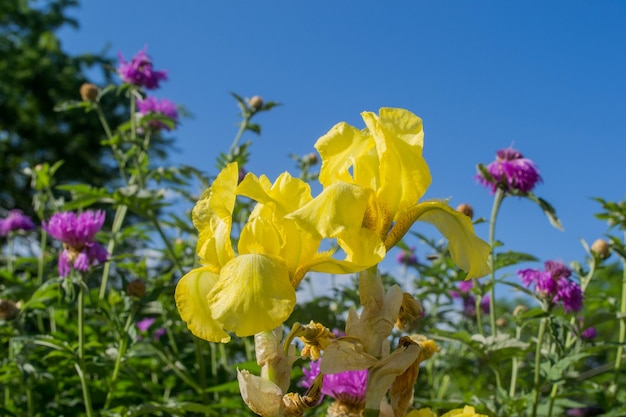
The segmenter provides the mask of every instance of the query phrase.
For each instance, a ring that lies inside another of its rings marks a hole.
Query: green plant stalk
[[[27,384],[26,390],[27,402],[27,412],[29,417],[35,416],[34,415],[34,409],[35,409],[34,405],[34,401],[32,392],[32,388],[28,382]]]
[[[380,415],[380,410],[378,409],[365,409],[363,415],[363,417],[379,417]]]
[[[112,132],[107,121],[105,116],[101,108],[98,103],[94,103],[95,108],[102,126],[108,139],[112,142],[113,138]],[[125,182],[127,181],[126,174],[123,164],[119,157],[119,152],[116,146],[111,142],[111,149],[115,158],[117,162],[120,175]]]
[[[476,320],[478,331],[480,335],[485,336],[482,320],[481,299],[482,301],[482,289],[479,296],[475,297],[475,304]],[[474,288],[479,288],[479,284],[477,278],[472,278]]]
[[[534,397],[532,413],[532,417],[537,417],[537,411],[540,395],[540,375],[541,353],[541,349],[546,328],[548,318],[542,318],[540,324],[537,339],[537,343],[535,356],[534,375],[533,381],[534,391]]]
[[[206,374],[206,369],[202,346],[202,340],[194,336],[195,352],[196,362],[198,366],[198,377],[200,386],[202,389],[201,400],[204,405],[209,404],[209,400],[206,394],[205,389],[207,385]]]
[[[517,357],[512,357],[512,369],[510,385],[509,393],[509,397],[513,398],[515,395],[517,378],[519,366],[519,361]],[[521,327],[516,325],[516,339],[520,341],[521,335]]]
[[[116,236],[120,230],[127,212],[128,207],[125,205],[121,205],[117,207],[114,218],[111,233],[111,237],[109,240],[107,247],[107,251],[110,256],[112,256],[116,243]],[[110,273],[111,263],[110,261],[104,264],[103,271],[99,293],[99,299],[103,300],[106,294],[106,290]]]
[[[127,347],[128,343],[128,332],[133,322],[137,309],[137,305],[138,304],[134,303],[128,316],[123,329],[115,363],[113,371],[111,377],[109,381],[109,387],[106,398],[105,402],[104,409],[108,408],[112,399],[113,387],[114,384],[117,379],[121,365],[122,360],[126,352]]]
[[[85,351],[84,328],[84,324],[85,290],[86,284],[82,278],[79,284],[78,305],[77,307],[78,311],[78,354],[79,364],[74,364],[81,382],[81,384],[87,417],[93,417],[93,413],[90,393],[87,384],[85,373],[86,368],[85,363]]]
[[[490,307],[490,323],[492,335],[497,336],[496,318],[495,279],[495,239],[496,221],[498,213],[505,196],[504,190],[498,187],[495,195],[490,219],[489,236],[490,253],[489,260],[489,266],[491,270],[490,275],[489,284],[491,284],[489,305]]]
[[[169,240],[165,234],[158,221],[154,213],[150,212],[150,218],[166,247],[166,249],[175,265],[181,275],[185,274],[184,270]]]
[[[7,269],[10,274],[13,274],[14,270],[13,263],[14,241],[14,232],[10,232],[7,237]]]
[[[10,387],[9,383],[5,383],[4,388],[4,407],[10,410],[12,402],[12,397],[10,391]],[[14,363],[14,352],[13,347],[12,338],[9,338],[8,343],[8,353],[7,355],[8,363]]]
[[[558,391],[558,386],[557,384],[553,384],[550,395],[550,401],[549,406],[548,417],[552,417],[553,407],[554,407],[554,403],[556,399]]]
[[[234,151],[238,145],[240,140],[248,126],[251,116],[244,116],[244,118],[240,125],[240,127],[229,149],[229,155],[232,155]]]
[[[614,368],[614,374],[613,387],[614,385],[613,402],[618,398],[620,370],[622,363],[622,358],[624,351],[624,346],[626,339],[626,259],[622,258],[622,282],[620,306],[620,311],[619,332],[615,363]],[[626,231],[624,240],[626,241]]]

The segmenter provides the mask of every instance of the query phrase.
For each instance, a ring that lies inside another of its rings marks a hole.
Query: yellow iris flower
[[[378,116],[370,111],[361,113],[366,129],[360,130],[343,122],[336,125],[314,145],[323,159],[319,179],[324,187],[323,193],[289,216],[311,233],[321,235],[330,233],[339,234],[344,224],[362,224],[366,229],[375,233],[388,250],[396,244],[416,221],[424,221],[433,224],[449,241],[449,249],[454,262],[467,272],[467,279],[484,276],[490,272],[487,262],[490,249],[488,244],[475,235],[471,221],[467,216],[454,210],[442,201],[418,202],[430,185],[431,179],[428,167],[422,155],[424,133],[421,119],[407,110],[395,108],[381,108]],[[323,222],[327,217],[332,217],[337,221]]]
[[[264,176],[257,177],[249,173],[238,186],[238,165],[234,163],[224,168],[207,191],[203,194],[193,210],[194,225],[199,230],[197,253],[203,266],[190,271],[178,283],[175,296],[179,313],[193,334],[205,340],[225,343],[230,340],[229,331],[243,337],[272,329],[282,324],[291,314],[296,302],[295,289],[309,270],[333,273],[348,273],[360,271],[381,261],[385,253],[384,245],[371,231],[354,222],[342,225],[332,223],[344,220],[331,217],[318,219],[329,233],[312,234],[300,227],[289,215],[312,200],[310,185],[283,172],[273,184]],[[234,206],[238,195],[253,199],[257,204],[240,233],[236,255],[231,238]],[[334,259],[332,251],[318,252],[323,240],[334,237],[346,255],[343,260]]]

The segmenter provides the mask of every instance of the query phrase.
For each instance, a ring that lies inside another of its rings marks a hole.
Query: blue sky
[[[228,148],[235,134],[238,110],[229,91],[248,97],[258,95],[283,105],[257,117],[263,128],[261,137],[247,136],[254,141],[248,170],[274,178],[282,171],[296,172],[289,153],[303,154],[313,151],[314,141],[341,120],[363,128],[359,112],[387,107],[405,107],[424,119],[425,157],[434,178],[426,198],[449,197],[451,205],[470,202],[478,216],[488,217],[493,203],[489,192],[474,182],[475,164],[492,162],[497,150],[512,145],[537,163],[544,181],[535,192],[555,206],[566,230],[562,232],[551,227],[538,207],[525,200],[506,198],[498,221],[497,236],[511,250],[528,251],[542,259],[581,260],[584,255],[580,239],[591,242],[608,231],[606,225],[592,217],[601,207],[590,198],[624,199],[626,140],[626,3],[615,1],[455,1],[300,1],[238,2],[134,0],[85,1],[69,13],[80,22],[80,30],[62,30],[62,47],[72,53],[107,51],[112,56],[121,51],[128,59],[146,45],[156,68],[168,70],[169,79],[155,95],[183,105],[193,114],[175,133],[177,152],[172,154],[172,162],[193,165],[213,175],[216,155]],[[487,224],[477,226],[478,235],[487,238]],[[424,232],[435,230],[425,224],[417,229]],[[418,259],[426,256],[418,247]]]

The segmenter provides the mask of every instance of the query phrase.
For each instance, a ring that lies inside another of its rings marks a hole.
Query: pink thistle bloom
[[[594,327],[590,327],[586,329],[581,333],[581,338],[588,341],[594,339],[596,336],[597,338],[597,332],[595,328]]]
[[[415,253],[415,248],[413,247],[409,250],[402,250],[397,256],[397,262],[403,265],[408,266],[416,266],[418,263],[417,257]]]
[[[178,112],[175,104],[171,101],[167,99],[162,99],[160,100],[154,97],[146,97],[145,99],[137,101],[138,115],[143,116],[150,114],[164,116],[169,118],[176,123],[178,122]],[[171,128],[166,124],[158,120],[152,120],[148,123],[150,127],[156,130],[164,129],[171,130]]]
[[[515,192],[526,193],[530,192],[541,179],[538,169],[533,161],[524,157],[520,152],[512,148],[508,148],[497,151],[497,157],[495,161],[489,164],[486,168],[493,179],[488,179],[479,173],[476,177],[480,183],[486,187],[490,188],[493,194],[499,187],[508,192]]]
[[[109,255],[105,249],[95,240],[95,235],[101,228],[104,222],[105,214],[102,210],[94,212],[90,210],[77,215],[72,212],[63,212],[54,214],[48,222],[43,222],[43,229],[52,236],[62,242],[64,247],[63,251],[59,257],[58,267],[59,275],[63,277],[68,276],[72,268],[81,271],[87,271],[91,265],[96,262],[101,263],[106,262]]]
[[[149,90],[159,88],[159,81],[167,79],[167,73],[164,71],[153,70],[153,65],[144,48],[144,49],[140,51],[127,63],[120,52],[118,55],[120,63],[118,68],[118,72],[123,82],[148,89]]]
[[[335,374],[328,374],[323,376],[322,394],[327,395],[338,401],[346,403],[355,404],[364,403],[365,399],[368,370],[359,370],[357,371],[347,371]],[[305,377],[300,383],[303,387],[308,388],[311,386],[315,378],[319,375],[320,369],[320,360],[310,362],[310,369],[303,368],[303,372]]]
[[[7,236],[10,232],[21,231],[28,231],[33,230],[35,226],[30,217],[26,215],[25,216],[21,210],[14,209],[9,212],[6,218],[0,220],[0,236]]]
[[[544,271],[529,269],[521,270],[517,273],[524,285],[529,286],[534,285],[534,290],[540,297],[549,301],[553,304],[561,303],[566,312],[576,312],[581,310],[583,298],[582,291],[579,285],[570,279],[571,274],[571,270],[561,262],[557,261],[546,261]]]

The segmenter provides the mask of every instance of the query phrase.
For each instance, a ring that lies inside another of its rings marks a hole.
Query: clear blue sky
[[[581,237],[590,243],[608,230],[605,224],[592,217],[600,208],[590,197],[623,200],[626,175],[626,2],[614,1],[314,1],[237,1],[83,0],[81,7],[70,12],[81,23],[80,31],[64,30],[61,34],[64,49],[74,53],[106,51],[129,58],[147,44],[156,69],[168,70],[169,79],[155,95],[183,104],[195,117],[184,120],[174,135],[179,152],[172,155],[173,162],[193,165],[215,175],[215,156],[228,148],[235,134],[238,110],[229,91],[248,97],[256,95],[284,104],[258,117],[264,132],[254,142],[249,170],[274,179],[282,170],[296,171],[289,153],[304,154],[313,151],[314,141],[340,120],[362,127],[360,112],[386,106],[407,108],[423,118],[425,130],[425,156],[434,179],[426,197],[451,197],[450,205],[470,202],[478,216],[489,217],[492,201],[488,191],[474,181],[476,163],[493,161],[496,150],[512,145],[538,164],[544,181],[535,192],[554,205],[565,227],[565,233],[551,227],[538,207],[525,200],[505,199],[496,233],[509,249],[532,252],[543,260],[558,259],[568,262],[582,258]],[[487,224],[477,226],[478,235],[487,238]],[[420,231],[432,230],[424,224]]]

